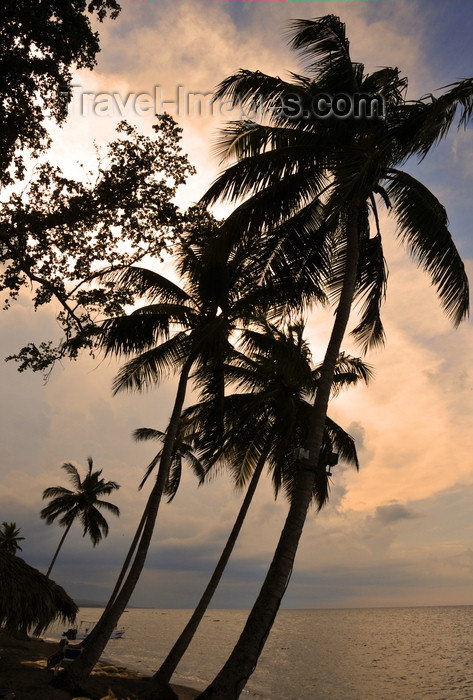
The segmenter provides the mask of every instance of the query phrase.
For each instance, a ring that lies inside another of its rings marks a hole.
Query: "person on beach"
[[[52,670],[64,657],[64,650],[68,643],[68,639],[61,639],[59,643],[59,649],[55,653],[48,657],[46,667],[47,670]]]

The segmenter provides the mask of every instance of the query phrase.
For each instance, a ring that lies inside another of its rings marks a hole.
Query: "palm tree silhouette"
[[[71,462],[64,463],[61,468],[67,473],[73,486],[73,490],[60,486],[50,487],[44,490],[42,499],[51,499],[49,504],[41,510],[40,516],[50,526],[58,517],[58,521],[65,529],[49,567],[46,576],[50,574],[59,552],[74,521],[79,520],[83,528],[83,536],[89,535],[94,547],[100,542],[102,538],[107,536],[109,531],[108,523],[99,510],[103,509],[119,517],[120,512],[118,506],[101,499],[118,489],[119,485],[113,481],[105,481],[101,476],[102,470],[93,471],[93,458],[87,457],[88,468],[85,477],[81,478],[78,470]]]
[[[206,437],[208,404],[204,402],[186,410],[183,417],[185,429],[203,453],[207,473],[214,470],[216,462],[222,462],[231,470],[236,486],[247,490],[230,535],[203,594],[184,629],[153,678],[158,689],[167,684],[192,640],[219,583],[239,535],[265,465],[270,467],[276,496],[282,487],[290,497],[299,465],[299,448],[307,430],[307,422],[311,409],[310,401],[317,389],[318,369],[312,367],[308,345],[303,338],[304,327],[301,322],[291,325],[284,331],[267,322],[261,322],[257,327],[244,332],[242,345],[247,352],[234,354],[231,365],[227,367],[226,374],[236,392],[225,398],[225,434],[220,448]],[[319,510],[327,501],[329,477],[325,469],[335,449],[345,462],[354,464],[358,469],[358,460],[353,439],[332,420],[327,419],[322,458],[323,464],[313,490],[313,499]],[[371,369],[356,358],[340,355],[334,379],[334,393],[360,380],[368,381],[371,376]]]
[[[468,123],[473,109],[473,80],[460,81],[438,98],[428,97],[409,103],[405,98],[407,83],[396,68],[384,68],[366,76],[363,64],[352,62],[344,25],[337,16],[330,15],[314,20],[298,20],[291,23],[291,46],[299,51],[310,75],[292,75],[293,83],[252,71],[241,71],[222,82],[215,96],[243,104],[258,101],[265,109],[263,124],[237,123],[228,129],[221,142],[222,155],[237,161],[226,169],[203,199],[208,205],[225,196],[232,201],[245,200],[226,221],[247,237],[258,236],[268,271],[288,269],[288,279],[303,267],[325,278],[336,305],[335,319],[322,366],[305,448],[309,457],[293,491],[290,509],[270,569],[236,646],[212,684],[198,697],[228,700],[238,697],[254,670],[287,586],[319,468],[328,403],[334,372],[354,300],[362,300],[361,318],[353,333],[365,349],[385,339],[380,314],[387,279],[377,207],[385,205],[398,224],[398,236],[418,263],[429,275],[447,314],[458,324],[468,313],[468,283],[463,264],[449,232],[446,212],[435,196],[414,177],[399,169],[411,156],[425,157],[433,146],[448,133],[460,107],[459,125]],[[344,95],[354,101],[360,93],[381,95],[384,102],[384,118],[315,118],[312,102],[321,94]],[[302,109],[296,115],[281,107],[288,95],[297,95]]]
[[[18,543],[26,538],[19,536],[20,530],[16,525],[16,522],[12,522],[8,523],[4,521],[0,529],[0,549],[9,553],[15,555],[18,550],[22,551],[22,547]]]
[[[134,590],[144,565],[159,509],[162,496],[165,492],[175,451],[179,425],[191,371],[203,396],[213,396],[213,437],[217,440],[222,430],[222,407],[224,395],[224,364],[232,348],[231,339],[233,333],[240,325],[244,326],[255,313],[268,305],[268,290],[257,283],[260,277],[260,264],[240,246],[233,250],[226,238],[220,235],[220,225],[207,213],[196,210],[187,234],[176,245],[174,253],[181,282],[177,284],[152,270],[136,267],[106,273],[107,279],[126,290],[131,288],[148,303],[129,314],[107,320],[103,326],[102,345],[106,353],[121,356],[132,356],[120,370],[114,382],[114,391],[141,390],[157,384],[168,375],[179,372],[178,387],[161,454],[156,479],[139,526],[111,597],[99,621],[92,631],[82,654],[66,669],[65,680],[76,683],[88,675],[97,661]]]

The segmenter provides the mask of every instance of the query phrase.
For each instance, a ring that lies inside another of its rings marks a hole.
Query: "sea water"
[[[245,697],[263,700],[411,700],[423,698],[430,700],[465,700],[473,698],[473,606],[442,607],[302,610],[280,610],[255,672],[246,686]],[[121,617],[120,625],[127,628],[125,637],[109,641],[104,655],[115,662],[147,672],[155,671],[189,618],[191,610],[131,609]],[[177,670],[174,681],[203,688],[211,681],[228,657],[246,620],[247,612],[239,610],[210,610],[205,616],[193,641]],[[83,608],[77,619],[98,619],[101,609]],[[57,626],[45,636],[57,636]]]

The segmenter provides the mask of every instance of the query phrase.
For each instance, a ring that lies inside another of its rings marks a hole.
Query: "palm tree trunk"
[[[171,677],[192,640],[219,583],[232,552],[254,495],[268,455],[271,447],[271,433],[262,452],[253,474],[239,512],[226,544],[207,586],[189,621],[164,661],[153,677],[153,687],[159,689],[169,684]]]
[[[53,567],[59,552],[68,533],[72,525],[72,522],[70,522],[63,534],[57,548],[46,574],[46,577],[49,578],[50,573]]]
[[[114,602],[120,590],[123,581],[125,577],[134,553],[137,547],[147,519],[150,501],[153,493],[151,492],[141,518],[128,552],[117,580],[115,586],[103,612],[102,616],[106,615]]]
[[[327,411],[334,371],[349,318],[355,289],[359,254],[358,227],[359,205],[355,204],[349,209],[347,223],[347,262],[342,289],[333,327],[321,371],[309,429],[310,437],[306,447],[310,450],[306,468],[301,469],[288,514],[275,554],[260,592],[238,641],[226,663],[206,690],[198,696],[199,700],[237,700],[255,668],[274,621],[290,578],[299,541],[310,503],[322,444]]]
[[[179,423],[186,392],[188,378],[193,361],[192,357],[184,365],[181,373],[173,410],[166,435],[155,485],[152,490],[147,505],[147,515],[140,541],[136,551],[135,557],[124,584],[111,605],[107,607],[91,634],[81,654],[66,670],[64,674],[64,682],[73,686],[88,676],[99,659],[118,621],[134,591],[145,562],[159,508],[160,503],[167,481]]]

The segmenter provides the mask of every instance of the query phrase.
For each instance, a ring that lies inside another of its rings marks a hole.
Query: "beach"
[[[20,640],[7,635],[4,631],[0,631],[0,687],[12,689],[15,693],[15,700],[88,700],[134,700],[149,687],[145,675],[115,664],[101,661],[97,664],[89,679],[81,685],[85,694],[73,695],[67,691],[58,689],[49,684],[54,674],[46,669],[46,661],[49,656],[58,650],[58,644],[35,638]],[[198,691],[188,687],[173,685],[172,687],[178,700],[192,700],[198,695]]]
[[[281,610],[258,663],[241,696],[247,700],[377,700],[398,700],[403,697],[412,700],[462,700],[473,697],[473,679],[470,669],[473,652],[473,606],[442,606],[436,607],[300,610]],[[9,640],[0,634],[0,688],[13,688],[18,700],[121,699],[135,700],[140,691],[146,690],[146,679],[157,669],[191,613],[186,610],[131,609],[126,617],[124,638],[110,641],[90,680],[83,684],[88,693],[72,696],[47,684],[52,676],[45,669],[47,657],[57,650],[64,626],[58,624],[45,632],[46,642],[35,638],[25,642]],[[245,610],[209,610],[173,678],[173,688],[179,700],[192,700],[208,685],[222,666],[234,645],[248,614]],[[92,608],[80,610],[86,619],[92,619]]]

